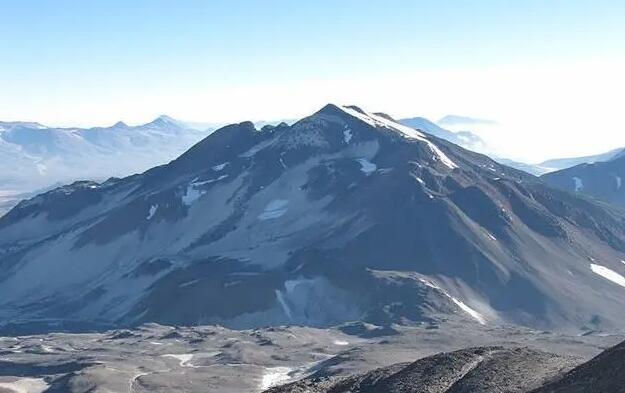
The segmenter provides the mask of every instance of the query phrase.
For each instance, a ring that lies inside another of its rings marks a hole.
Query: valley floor
[[[581,362],[624,340],[625,334],[590,333],[582,336],[576,336],[511,327],[495,327],[450,320],[438,325],[426,325],[414,327],[396,326],[382,330],[370,325],[355,323],[329,329],[286,327],[236,331],[214,326],[176,328],[150,324],[135,329],[83,334],[55,333],[39,335],[0,337],[0,392],[75,392],[98,391],[127,392],[260,392],[271,387],[297,380],[317,372],[329,375],[346,376],[401,362],[411,362],[430,355],[469,347],[500,345],[506,347],[522,346],[563,355],[573,356]]]

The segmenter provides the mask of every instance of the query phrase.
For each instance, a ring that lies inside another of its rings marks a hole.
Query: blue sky
[[[624,81],[617,70],[625,57],[625,1],[499,1],[495,0],[455,1],[281,1],[47,0],[14,1],[0,0],[0,53],[4,54],[0,66],[0,120],[34,120],[57,125],[99,125],[124,120],[131,123],[145,121],[163,112],[187,120],[220,121],[301,116],[330,101],[348,101],[398,116],[421,115],[435,118],[450,113],[490,117],[512,123],[523,114],[524,101],[513,97],[525,84],[511,85],[508,93],[497,90],[498,78],[534,81],[548,89],[559,89],[565,101],[570,100],[566,79],[550,86],[553,76],[571,75],[570,86],[577,84],[575,74],[587,82],[601,72],[606,91],[598,90],[591,82],[580,95],[603,95],[605,99],[616,98],[614,89]],[[560,122],[565,114],[595,105],[588,112],[605,119],[608,107],[595,99],[553,109]],[[496,109],[487,94],[503,94],[497,101],[509,100],[519,113]],[[571,153],[604,146],[577,145],[568,148]],[[544,123],[543,105],[536,109],[536,120]],[[549,102],[557,106],[559,96],[553,91]],[[509,129],[521,129],[521,123]],[[550,155],[547,150],[536,154]]]

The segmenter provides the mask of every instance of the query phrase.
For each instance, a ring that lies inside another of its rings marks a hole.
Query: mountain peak
[[[177,128],[183,128],[183,123],[169,116],[165,115],[161,115],[155,119],[151,122],[146,124],[146,126],[158,127]]]
[[[117,121],[112,127],[113,128],[128,128],[128,126],[125,122],[121,121]]]
[[[174,123],[178,121],[176,120],[171,117],[167,115],[161,115],[155,120],[158,120],[166,122],[172,122]]]

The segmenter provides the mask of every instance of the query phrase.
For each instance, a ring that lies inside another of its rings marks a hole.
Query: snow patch
[[[347,144],[351,141],[352,137],[353,137],[351,129],[350,129],[347,127],[346,126],[343,132],[344,140],[344,142]]]
[[[285,298],[283,293],[279,290],[275,290],[275,294],[278,301],[282,309],[289,320],[293,320],[293,317],[292,312]]]
[[[578,177],[573,177],[575,192],[580,192],[584,187],[582,179]]]
[[[196,200],[200,198],[203,193],[199,190],[195,189],[193,184],[189,184],[184,195],[182,196],[182,200],[183,204],[187,206],[191,206]]]
[[[257,217],[261,220],[265,220],[274,219],[280,217],[286,213],[288,209],[287,206],[289,204],[289,200],[277,199],[272,201],[267,205],[262,213]]]
[[[443,164],[451,169],[457,168],[458,166],[438,148],[435,144],[428,140],[424,134],[414,129],[395,122],[384,117],[369,113],[362,113],[355,109],[344,106],[337,106],[346,113],[376,128],[380,127],[390,129],[398,132],[407,138],[419,140],[426,143],[435,156],[434,158],[440,160]]]
[[[239,155],[239,157],[246,158],[250,158],[252,157],[260,151],[269,146],[273,143],[273,139],[268,139],[254,146],[247,151]]]
[[[460,309],[468,314],[482,325],[485,325],[487,321],[485,317],[481,314],[467,305],[463,302],[456,298],[450,295],[444,290],[440,287],[432,282],[422,278],[418,279],[424,284],[429,287],[436,289],[440,291],[460,308]]]
[[[349,345],[349,342],[340,340],[337,340],[333,342],[334,345],[341,346],[345,346]]]
[[[181,288],[182,288],[190,286],[202,280],[200,279],[197,279],[189,281],[179,284],[178,287]]]
[[[364,158],[359,158],[361,159],[357,159],[357,161],[361,166],[361,171],[367,175],[367,176],[376,171],[377,167],[377,165]]]
[[[51,347],[46,345],[41,345],[41,350],[46,353],[53,353],[54,351],[55,350]]]
[[[158,204],[150,206],[149,210],[148,215],[146,218],[147,220],[151,220],[154,216],[158,209]]]
[[[484,317],[478,312],[471,308],[467,305],[461,301],[455,298],[448,295],[453,302],[460,308],[480,323],[480,324],[485,325],[486,321]]]
[[[204,181],[199,181],[201,182],[195,181],[192,183],[190,184],[194,187],[203,186],[203,185],[210,184],[215,182],[220,181],[228,177],[228,175],[220,175],[219,177],[215,179],[211,179]]]
[[[194,180],[188,185],[185,193],[182,197],[182,201],[186,206],[190,206],[205,193],[205,191],[196,189],[199,187],[222,180],[228,177],[228,175],[222,175],[217,178],[201,181]]]
[[[273,367],[269,368],[266,368],[266,371],[262,378],[260,385],[260,389],[264,391],[272,387],[282,384],[287,381],[291,379],[290,374],[293,369],[286,367]]]
[[[608,280],[613,282],[625,288],[625,277],[618,273],[604,266],[596,264],[591,264],[590,266],[592,271],[597,274]]]
[[[227,162],[225,163],[219,164],[212,167],[211,169],[215,171],[222,171],[229,163]]]
[[[165,354],[160,356],[164,357],[168,357],[173,358],[179,360],[179,363],[180,367],[197,367],[189,363],[192,359],[193,358],[193,354]]]
[[[13,382],[0,382],[0,389],[4,390],[4,389],[18,393],[41,393],[47,390],[49,386],[43,379],[33,378],[23,378],[17,380]]]
[[[369,113],[362,113],[355,109],[344,106],[338,107],[351,116],[355,117],[364,122],[374,127],[382,127],[398,131],[407,137],[417,139],[425,140],[425,135],[414,129],[389,120],[383,117]]]
[[[615,176],[617,190],[620,190],[622,187],[622,178],[619,176]]]

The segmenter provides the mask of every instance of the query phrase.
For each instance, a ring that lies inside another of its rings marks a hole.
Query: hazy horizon
[[[620,94],[625,88],[625,39],[625,25],[621,19],[625,4],[614,1],[532,1],[515,4],[488,1],[460,2],[449,5],[426,1],[397,1],[382,5],[324,1],[306,5],[281,2],[176,2],[155,1],[82,3],[67,0],[26,3],[0,2],[4,19],[0,51],[11,55],[1,65],[0,121],[35,121],[52,126],[101,126],[122,121],[132,125],[147,122],[162,114],[190,122],[226,123],[304,117],[328,103],[351,104],[398,118],[420,116],[435,121],[449,113],[497,121],[501,126],[476,129],[501,155],[530,162],[556,157],[594,154],[625,145],[625,135],[620,124]]]

